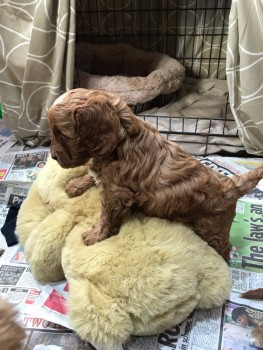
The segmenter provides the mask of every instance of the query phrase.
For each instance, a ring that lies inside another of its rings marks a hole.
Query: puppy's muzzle
[[[56,160],[57,161],[58,160],[57,156],[55,152],[51,152],[51,155],[52,159]]]

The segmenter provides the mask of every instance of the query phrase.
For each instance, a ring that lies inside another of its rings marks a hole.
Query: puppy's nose
[[[51,153],[52,160],[53,159],[57,161],[58,160],[56,154],[55,153]]]

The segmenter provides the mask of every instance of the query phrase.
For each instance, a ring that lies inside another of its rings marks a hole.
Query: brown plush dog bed
[[[149,108],[157,106],[162,106],[170,101],[180,87],[184,79],[185,73],[185,69],[177,60],[172,58],[167,55],[156,52],[149,52],[137,49],[127,44],[108,44],[104,45],[98,44],[92,44],[83,42],[76,45],[76,60],[75,85],[82,88],[107,90],[118,94],[128,103],[135,113],[138,113]]]

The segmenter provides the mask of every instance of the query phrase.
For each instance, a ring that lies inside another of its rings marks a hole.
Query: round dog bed
[[[176,60],[167,55],[156,52],[150,52],[137,49],[127,44],[105,44],[107,45],[85,43],[83,42],[76,45],[76,60],[75,85],[82,88],[107,90],[118,94],[128,103],[135,113],[139,113],[151,107],[160,107],[169,102],[175,96],[175,92],[179,89],[184,79],[185,73],[184,67]]]
[[[164,220],[145,217],[139,214],[126,217],[118,235],[88,247],[83,244],[82,233],[99,220],[101,207],[100,188],[93,187],[81,196],[74,198],[68,198],[64,190],[65,185],[69,179],[86,174],[87,166],[73,169],[61,169],[57,162],[50,159],[33,184],[19,212],[16,231],[25,250],[25,254],[35,278],[42,282],[57,281],[66,277],[69,283],[70,296],[68,305],[70,320],[76,331],[83,339],[104,346],[108,350],[118,346],[132,335],[146,335],[157,334],[183,321],[196,308],[209,308],[221,305],[229,295],[231,282],[229,268],[222,258],[209,246],[188,228],[182,225]]]

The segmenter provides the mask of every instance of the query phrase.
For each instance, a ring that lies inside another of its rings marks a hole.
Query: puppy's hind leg
[[[196,221],[194,227],[195,232],[213,248],[217,251],[217,253],[223,257],[226,262],[228,262],[230,258],[231,244],[230,245],[229,234],[232,221],[230,217],[225,217],[221,215],[215,216],[217,215],[212,215],[207,217],[201,218]]]
[[[81,195],[90,188],[95,185],[95,180],[89,173],[83,176],[71,179],[66,185],[65,187],[65,191],[70,198],[76,197]]]

